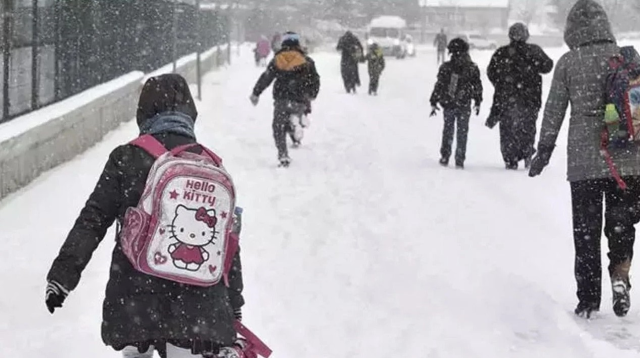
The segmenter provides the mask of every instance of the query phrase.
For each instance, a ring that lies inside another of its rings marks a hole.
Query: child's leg
[[[464,163],[466,159],[466,153],[468,136],[470,115],[471,115],[470,109],[464,108],[456,110],[456,122],[457,140],[456,157],[455,159],[457,163]]]
[[[450,158],[452,150],[451,151],[452,146],[455,128],[455,111],[446,109],[444,111],[444,125],[442,138],[441,151],[441,158],[447,160]]]
[[[373,92],[376,93],[378,92],[378,90],[380,74],[376,74],[378,73],[374,74],[373,73],[372,80],[372,84]]]
[[[144,353],[139,353],[137,347],[129,346],[125,347],[122,353],[123,358],[153,358],[154,350],[154,346],[150,347],[148,351]]]

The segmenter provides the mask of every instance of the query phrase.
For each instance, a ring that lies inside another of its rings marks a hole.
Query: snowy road
[[[441,168],[438,164],[442,118],[429,118],[428,98],[437,72],[434,53],[425,50],[418,58],[403,61],[389,60],[378,97],[345,95],[339,77],[339,57],[331,52],[314,55],[322,80],[321,96],[314,105],[313,123],[301,148],[291,153],[293,164],[289,170],[275,169],[276,157],[271,135],[270,89],[256,109],[247,100],[260,71],[252,65],[250,55],[236,61],[229,70],[207,75],[197,128],[199,139],[220,154],[237,181],[240,205],[245,208],[243,246],[246,292],[245,320],[275,351],[274,357],[318,358],[325,357],[372,357],[407,356],[432,358],[505,357],[640,357],[640,307],[633,307],[629,317],[619,321],[610,310],[609,281],[604,282],[603,312],[598,320],[585,324],[574,319],[573,245],[571,236],[569,194],[563,150],[559,150],[541,179],[529,179],[524,172],[504,172],[499,150],[498,133],[483,127],[493,93],[484,73],[490,53],[473,53],[485,80],[485,104],[480,117],[472,117],[466,171]],[[111,149],[136,135],[135,122],[124,125],[88,152],[39,178],[36,182],[0,203],[2,258],[0,262],[0,357],[99,358],[120,356],[102,345],[99,333],[102,302],[114,233],[110,232],[63,309],[50,317],[43,303],[45,273],[97,179]]]

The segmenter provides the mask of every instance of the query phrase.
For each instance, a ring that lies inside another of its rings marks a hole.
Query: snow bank
[[[0,199],[29,183],[45,171],[69,160],[88,149],[123,122],[130,120],[135,112],[137,99],[143,83],[148,77],[174,71],[171,63],[147,75],[141,72],[134,72],[92,88],[77,95],[15,119],[0,126]],[[228,46],[220,46],[201,53],[201,70],[203,74],[228,62]],[[195,53],[177,60],[176,72],[182,75],[191,83],[197,81],[197,56]]]
[[[144,75],[142,72],[134,72],[100,85],[60,102],[31,113],[0,126],[0,170],[2,174],[0,178],[0,198],[32,181],[43,172],[71,159],[101,140],[104,135],[132,116],[136,107],[135,103],[132,99],[137,97],[141,81]]]

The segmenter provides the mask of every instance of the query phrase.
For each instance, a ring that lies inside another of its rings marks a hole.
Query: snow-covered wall
[[[174,64],[170,64],[147,75],[141,72],[133,72],[95,87],[64,100],[0,125],[0,199],[28,184],[44,172],[77,156],[100,141],[109,132],[135,116],[138,97],[144,82],[149,76],[172,72]],[[203,74],[229,62],[227,46],[212,49],[201,54],[201,70]],[[196,53],[177,60],[176,72],[182,75],[191,83],[197,82],[197,75]]]

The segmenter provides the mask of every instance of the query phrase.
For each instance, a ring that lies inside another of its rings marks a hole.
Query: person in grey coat
[[[635,224],[640,221],[638,203],[640,196],[640,148],[635,145],[624,150],[612,150],[611,154],[620,173],[628,185],[627,191],[619,188],[600,152],[604,118],[606,81],[609,70],[608,59],[621,52],[613,35],[608,17],[603,7],[593,0],[579,0],[569,13],[564,35],[566,43],[570,49],[558,62],[544,113],[537,154],[532,163],[529,175],[533,177],[539,175],[548,164],[563,123],[568,106],[571,105],[567,154],[568,158],[568,178],[571,188],[575,253],[575,274],[579,302],[574,313],[587,318],[600,309],[602,267],[600,249],[600,242],[603,220],[602,213],[604,205],[604,231],[609,243],[609,271],[612,283],[614,312],[619,316],[625,316],[630,308],[629,293],[630,288],[629,275],[635,237]]]

